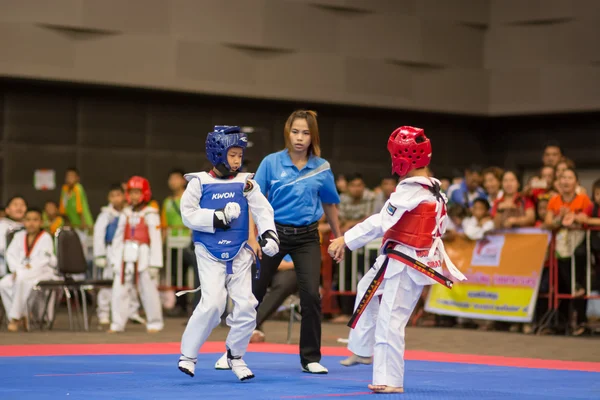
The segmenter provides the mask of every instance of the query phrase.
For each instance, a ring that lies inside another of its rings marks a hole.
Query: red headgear
[[[138,176],[132,176],[127,183],[127,187],[126,198],[128,203],[131,203],[129,194],[129,190],[133,189],[137,189],[141,190],[143,196],[142,198],[142,202],[147,203],[151,200],[152,194],[149,182],[148,180],[142,177]]]
[[[423,129],[409,126],[402,126],[393,131],[389,138],[387,147],[392,159],[392,172],[402,177],[409,173],[411,170],[425,167],[430,164],[432,150],[430,141],[425,135]]]

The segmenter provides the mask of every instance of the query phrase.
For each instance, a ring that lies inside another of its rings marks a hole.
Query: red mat
[[[75,355],[136,355],[159,354],[180,354],[180,343],[171,342],[169,343],[100,344],[60,344],[18,345],[0,346],[0,357],[56,356]],[[442,353],[414,350],[406,350],[405,359],[411,360],[487,365],[514,367],[600,372],[600,363],[594,362],[586,362],[534,359],[525,358]],[[297,345],[263,343],[249,345],[248,352],[256,352],[294,354],[298,353]],[[204,353],[220,353],[225,351],[225,342],[207,342],[200,351]],[[322,356],[346,356],[351,353],[344,347],[322,347]]]

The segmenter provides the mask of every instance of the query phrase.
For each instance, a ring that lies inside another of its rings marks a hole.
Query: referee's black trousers
[[[321,356],[321,301],[319,291],[321,262],[320,243],[317,223],[304,227],[298,227],[295,233],[293,228],[276,225],[280,242],[280,252],[271,258],[263,254],[260,264],[260,278],[253,280],[253,293],[260,304],[272,279],[285,255],[289,254],[293,260],[299,292],[301,312],[300,353],[301,364],[305,366],[312,362],[320,362]]]

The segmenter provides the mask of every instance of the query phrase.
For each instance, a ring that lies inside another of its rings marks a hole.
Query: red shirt
[[[521,209],[524,211],[535,208],[535,204],[529,197],[523,196],[518,192],[513,198],[513,203],[516,207]],[[498,209],[499,204],[505,200],[505,194],[503,196],[495,200],[491,212],[492,219],[496,216]]]

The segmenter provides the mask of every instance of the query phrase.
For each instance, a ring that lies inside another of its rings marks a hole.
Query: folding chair
[[[78,235],[71,227],[64,227],[55,233],[56,241],[58,265],[57,264],[58,274],[62,277],[58,280],[42,281],[36,285],[36,289],[41,290],[46,292],[46,296],[44,312],[41,328],[43,328],[43,322],[48,316],[48,306],[53,292],[64,293],[66,299],[70,329],[73,330],[73,315],[71,303],[73,297],[76,308],[77,322],[79,327],[79,318],[77,312],[81,308],[83,312],[83,322],[84,330],[89,331],[89,321],[85,291],[113,285],[111,280],[76,280],[72,277],[87,272],[87,261],[84,255],[82,245]],[[56,308],[59,302],[57,297],[54,313],[49,321],[49,329],[52,329],[56,315]],[[79,301],[78,290],[81,297],[81,307]]]

